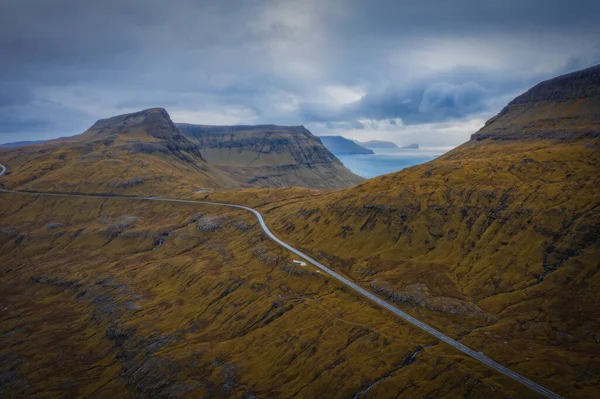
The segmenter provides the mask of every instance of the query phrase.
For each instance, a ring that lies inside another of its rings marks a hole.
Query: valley
[[[4,397],[337,397],[341,398],[484,397],[595,397],[600,388],[599,309],[600,199],[600,66],[542,82],[514,100],[462,145],[429,162],[365,181],[348,170],[319,140],[303,127],[176,125],[162,107],[100,120],[81,135],[25,146],[0,149],[0,230],[1,294],[0,395]],[[299,258],[309,261],[305,267],[293,261]]]
[[[256,209],[233,204],[151,197],[146,198],[138,197],[130,197],[126,199],[145,201],[149,201],[173,203],[211,205],[221,207],[241,209],[251,212],[257,219],[262,230],[271,240],[308,262],[347,287],[423,331],[429,334],[500,373],[549,398],[560,398],[560,396],[495,362],[481,352],[477,352],[456,341],[406,313],[356,284],[317,261],[277,238],[267,227],[261,214]],[[307,273],[293,264],[307,265],[294,259],[291,264],[282,265],[283,270],[289,273],[301,275]],[[81,198],[77,195],[38,193],[29,193],[29,195],[58,197]],[[210,217],[206,226],[199,225],[199,229],[211,231],[219,225],[213,222],[214,217]],[[152,250],[156,249],[164,243],[164,238],[161,238]],[[21,192],[0,190],[4,192],[20,195],[27,195]],[[0,177],[6,172],[6,167],[1,165]],[[120,198],[113,196],[104,196],[104,198]],[[167,237],[172,234],[168,232]]]

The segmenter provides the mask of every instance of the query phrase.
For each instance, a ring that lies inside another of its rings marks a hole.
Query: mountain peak
[[[562,75],[542,82],[533,87],[523,94],[519,96],[509,103],[509,106],[514,105],[550,101],[563,101],[581,99],[586,99],[592,97],[600,97],[600,64],[586,69]]]
[[[488,139],[495,140],[565,140],[598,139],[600,135],[600,115],[597,110],[600,109],[600,64],[593,67],[560,76],[540,83],[514,99],[497,115],[486,122],[484,127],[472,135],[471,139],[477,141]]]
[[[99,120],[87,131],[91,131],[96,134],[107,135],[119,134],[120,135],[138,131],[141,127],[150,136],[160,139],[168,139],[175,135],[182,135],[171,119],[167,111],[163,108],[152,108],[132,113],[120,115],[104,119]]]

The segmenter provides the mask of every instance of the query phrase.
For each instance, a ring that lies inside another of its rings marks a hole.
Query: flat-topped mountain
[[[361,142],[356,142],[360,145],[366,148],[373,149],[395,149],[399,147],[394,143],[390,141],[370,140],[371,141]]]
[[[156,195],[182,190],[188,191],[235,187],[236,183],[217,169],[210,166],[203,158],[197,145],[185,137],[173,123],[165,110],[160,107],[100,120],[82,134],[30,146],[0,149],[0,162],[9,167],[9,174],[3,179],[6,187],[16,189],[95,193],[130,193]]]
[[[587,137],[596,138],[600,137],[600,66],[595,66],[590,68],[560,76],[540,83],[516,98],[505,107],[498,115],[488,121],[483,128],[471,137],[475,140],[483,140],[489,138],[496,140],[516,140],[549,139],[574,140]]]
[[[373,151],[362,146],[354,141],[345,138],[341,136],[320,136],[320,138],[323,143],[329,150],[335,154],[373,154]]]
[[[302,126],[283,126],[269,125],[247,126],[213,126],[186,124],[176,124],[186,137],[198,146],[206,160],[231,176],[243,186],[262,187],[288,187],[293,186],[322,189],[343,188],[357,184],[365,180],[349,171],[322,143],[320,139]]]

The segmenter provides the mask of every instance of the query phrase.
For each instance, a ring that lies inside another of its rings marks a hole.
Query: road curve
[[[197,204],[221,206],[246,210],[254,214],[258,220],[263,231],[275,242],[307,261],[332,277],[377,304],[424,331],[495,370],[511,378],[544,396],[554,399],[562,399],[561,396],[507,368],[481,353],[474,350],[451,338],[399,309],[324,265],[276,237],[268,228],[260,212],[252,208],[233,204],[193,200],[174,199],[155,197],[135,197],[112,195],[95,195],[30,192],[24,192],[2,189],[0,187],[0,192],[27,195],[37,195],[67,197],[104,198],[112,198],[153,201]],[[6,167],[0,163],[0,177],[6,172]]]

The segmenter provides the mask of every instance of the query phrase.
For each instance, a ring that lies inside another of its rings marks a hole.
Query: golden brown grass
[[[2,194],[0,198],[1,235],[0,246],[2,317],[0,321],[2,397],[96,396],[101,397],[252,397],[349,397],[380,381],[360,397],[470,396],[488,398],[530,394],[519,386],[449,348],[353,294],[309,267],[304,274],[288,274],[282,266],[290,261],[290,255],[265,238],[251,214],[212,207],[180,204],[143,203],[136,200],[57,198]],[[275,257],[276,263],[263,263]]]
[[[598,323],[600,316],[598,297],[600,245],[598,228],[600,224],[599,153],[586,142],[564,143],[538,140],[527,142],[506,141],[470,143],[435,161],[394,174],[373,179],[352,189],[326,193],[285,191],[281,202],[273,201],[273,192],[246,192],[228,198],[259,206],[272,230],[283,239],[301,248],[362,284],[386,296],[393,293],[406,302],[398,303],[403,309],[520,373],[568,397],[589,397],[599,390],[600,384],[592,371],[600,369]],[[208,198],[226,201],[228,193],[213,193]]]

